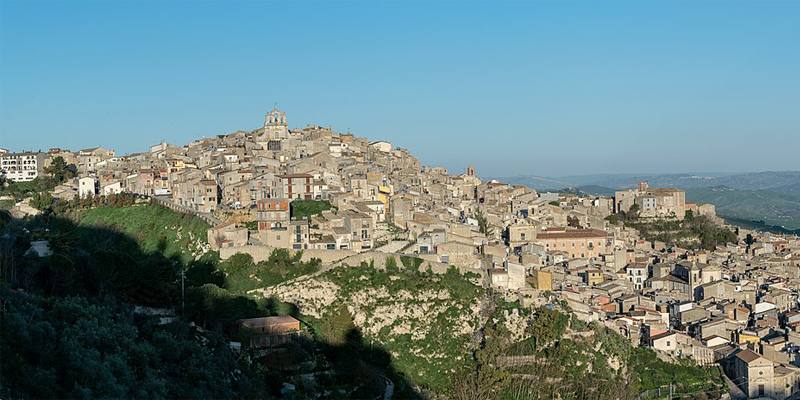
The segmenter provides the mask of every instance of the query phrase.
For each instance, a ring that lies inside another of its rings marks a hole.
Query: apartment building
[[[24,152],[20,153],[3,153],[0,157],[0,170],[7,180],[17,182],[26,182],[34,180],[42,173],[47,156],[45,153],[33,152]]]

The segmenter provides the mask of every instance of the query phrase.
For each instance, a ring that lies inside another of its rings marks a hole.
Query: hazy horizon
[[[105,146],[123,153],[139,152],[163,139],[178,146],[200,137],[258,128],[275,103],[287,113],[291,128],[317,124],[407,148],[426,165],[440,165],[456,172],[473,163],[481,176],[535,175],[548,177],[640,171],[644,174],[663,173],[798,170],[797,151],[800,147],[800,78],[800,53],[791,50],[800,40],[800,2],[673,2],[661,4],[619,1],[596,8],[592,2],[490,3],[368,3],[298,2],[288,3],[229,2],[179,3],[137,2],[40,2],[6,1],[0,3],[0,147],[19,150]]]

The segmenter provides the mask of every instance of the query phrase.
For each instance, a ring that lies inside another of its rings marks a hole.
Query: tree
[[[2,366],[3,397],[14,398],[233,398],[254,397],[242,391],[247,387],[247,377],[234,371],[240,368],[222,337],[210,332],[200,332],[182,322],[161,326],[153,319],[134,315],[132,307],[111,301],[90,300],[82,297],[48,298],[11,290],[0,286],[0,296],[3,300],[3,322],[0,326],[0,352],[3,356]]]
[[[536,313],[535,318],[527,330],[532,336],[536,348],[539,349],[548,345],[563,336],[569,322],[569,317],[566,315],[554,310],[550,310],[546,308],[539,308]]]
[[[489,222],[481,210],[477,210],[473,216],[476,220],[479,228],[479,232],[487,236],[493,236],[493,229],[490,225]]]
[[[638,204],[633,204],[629,209],[625,215],[626,215],[626,219],[633,220],[637,219],[639,215],[640,208]]]
[[[744,241],[745,243],[748,247],[755,243],[756,241],[756,239],[752,236],[753,235],[748,233]]]
[[[62,183],[69,179],[73,178],[75,175],[75,171],[73,171],[74,166],[71,168],[61,156],[57,156],[52,159],[50,164],[44,171],[57,183]]]
[[[506,355],[510,344],[507,339],[507,332],[503,332],[503,328],[490,319],[482,331],[482,339],[480,345],[472,354],[473,360],[472,364],[453,375],[449,397],[454,400],[473,400],[498,399],[503,391],[510,382],[510,373],[507,369],[500,366],[500,358]]]
[[[53,205],[54,199],[49,193],[45,192],[37,192],[32,198],[30,202],[31,206],[39,210],[43,211],[49,208]]]
[[[320,324],[320,333],[325,341],[329,344],[337,346],[347,345],[348,341],[348,336],[353,331],[357,330],[352,317],[347,308],[344,304],[340,304],[332,309],[324,316]]]

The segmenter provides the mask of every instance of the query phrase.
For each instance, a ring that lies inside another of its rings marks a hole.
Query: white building
[[[123,190],[120,181],[114,181],[103,186],[102,189],[102,194],[105,195],[118,194],[122,192]]]
[[[39,176],[44,166],[44,161],[46,157],[45,153],[24,152],[22,153],[3,153],[0,157],[0,168],[1,174],[5,176],[8,180],[16,182],[24,182],[31,181]]]
[[[97,195],[97,179],[93,177],[83,177],[79,179],[79,184],[78,193],[80,198],[91,197]]]

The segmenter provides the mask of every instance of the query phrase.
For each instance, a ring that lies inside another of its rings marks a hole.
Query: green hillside
[[[167,257],[180,256],[185,263],[204,253],[207,249],[207,232],[209,225],[199,218],[185,214],[177,213],[164,207],[153,205],[136,205],[125,207],[101,207],[84,210],[80,217],[80,225],[89,226],[112,228],[132,237],[138,242],[142,250],[149,253],[157,251]]]

